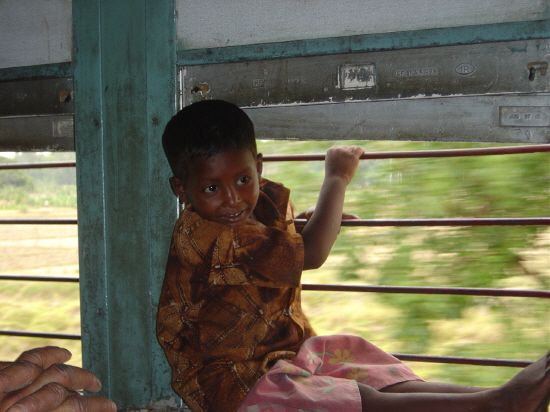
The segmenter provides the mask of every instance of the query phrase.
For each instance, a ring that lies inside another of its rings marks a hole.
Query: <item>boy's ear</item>
[[[174,176],[169,179],[171,187],[173,192],[178,198],[180,203],[183,204],[187,202],[187,197],[185,193],[185,188],[183,182],[178,177]]]
[[[263,155],[262,153],[258,153],[256,159],[256,166],[258,174],[261,176],[263,169]]]

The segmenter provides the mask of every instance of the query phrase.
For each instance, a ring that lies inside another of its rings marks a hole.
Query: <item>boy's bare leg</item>
[[[363,411],[374,412],[387,412],[407,410],[409,412],[531,412],[540,412],[545,411],[550,393],[550,351],[544,357],[521,371],[507,383],[499,387],[483,390],[479,388],[466,387],[466,392],[440,393],[417,392],[420,383],[415,385],[394,385],[393,390],[412,390],[415,392],[380,392],[370,387],[359,384],[359,388],[362,400]],[[433,389],[439,390],[444,387],[436,384]],[[455,385],[449,385],[449,389],[457,389]]]
[[[410,381],[406,382],[400,383],[382,389],[381,392],[392,393],[470,393],[481,392],[490,388],[467,386],[453,384],[434,382]]]
[[[484,391],[490,389],[490,388],[467,386],[443,383],[433,382],[408,381],[385,388],[381,390],[382,392],[395,393],[420,393],[424,392],[431,393],[472,393]],[[550,393],[544,402],[542,402],[540,408],[534,412],[550,412],[548,405],[550,401]]]

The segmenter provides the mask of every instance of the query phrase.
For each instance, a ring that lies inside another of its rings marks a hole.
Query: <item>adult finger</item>
[[[35,348],[24,352],[19,356],[15,362],[0,362],[0,393],[5,393],[14,391],[28,385],[31,382],[39,375],[41,371],[55,363],[63,363],[69,360],[72,356],[70,352],[63,348],[50,346],[50,347]]]
[[[46,370],[30,384],[22,389],[9,395],[2,401],[1,405],[12,405],[19,402],[22,399],[38,391],[49,384],[56,383],[69,390],[85,390],[91,392],[98,392],[101,388],[101,383],[94,374],[87,370],[73,366],[62,364],[54,364]],[[54,389],[58,388],[54,385]]]
[[[8,412],[105,412],[116,412],[117,408],[115,403],[106,398],[100,397],[82,396],[75,392],[71,391],[56,383],[50,383],[42,388],[38,391],[22,399],[16,404],[5,411]]]
[[[18,411],[23,412],[30,412],[49,411],[59,406],[71,395],[70,391],[56,382],[50,383],[42,387],[38,390],[26,396],[14,396],[4,399],[0,408],[0,412],[7,411],[14,412]]]
[[[42,368],[34,363],[26,361],[21,361],[17,362],[12,362],[0,370],[0,394],[3,394],[15,391],[27,386],[39,376],[43,372]]]
[[[56,363],[64,363],[68,361],[72,356],[71,352],[64,348],[52,346],[36,348],[24,352],[18,357],[16,361],[26,361],[34,363],[45,369]]]

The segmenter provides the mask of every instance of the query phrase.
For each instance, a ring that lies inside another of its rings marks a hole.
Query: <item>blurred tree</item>
[[[550,284],[549,262],[533,265],[525,251],[548,257],[548,228],[536,226],[346,228],[344,228],[332,251],[338,258],[336,282],[406,286],[421,286],[548,289]],[[371,160],[362,161],[355,177],[347,192],[346,211],[367,219],[431,218],[532,217],[548,216],[550,209],[550,164],[547,153],[529,154],[441,158]],[[527,305],[516,298],[498,299],[463,296],[437,296],[394,294],[376,295],[376,301],[400,311],[400,315],[390,321],[393,337],[409,353],[427,353],[443,334],[438,322],[463,326],[478,309],[492,315],[487,317],[489,324],[483,326],[505,341],[500,350],[503,356],[517,357],[518,348],[537,353],[544,350],[550,336],[547,326],[549,304],[543,299],[530,299]],[[292,197],[300,210],[314,204],[323,173],[322,162],[288,162],[266,167],[267,177],[282,181],[292,189]],[[426,150],[448,148],[500,146],[462,143],[408,142],[348,142],[362,145],[367,151]],[[262,142],[259,147],[266,153],[321,153],[334,144],[347,142],[292,142],[278,143]],[[448,348],[452,355],[471,354],[471,340],[464,339]],[[520,312],[524,319],[538,319],[538,323],[515,324]],[[454,337],[445,335],[450,343]]]

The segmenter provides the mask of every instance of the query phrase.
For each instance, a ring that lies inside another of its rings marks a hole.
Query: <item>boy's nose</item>
[[[228,188],[225,193],[224,202],[225,204],[230,206],[236,204],[240,201],[240,198],[238,192],[235,188]]]

